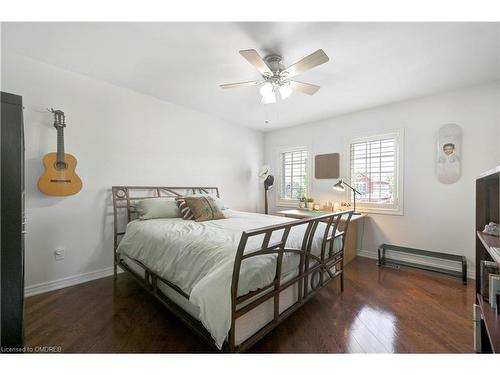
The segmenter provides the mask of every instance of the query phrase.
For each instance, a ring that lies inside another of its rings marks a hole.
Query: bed
[[[310,219],[298,220],[275,216],[236,211],[229,209],[224,210],[225,219],[200,222],[180,218],[141,220],[136,219],[136,203],[140,200],[155,197],[176,197],[191,194],[211,194],[220,198],[218,187],[144,187],[116,186],[112,188],[114,217],[114,258],[115,278],[118,266],[129,273],[149,292],[213,347],[220,351],[239,352],[246,350],[312,297],[329,282],[338,277],[343,291],[343,245],[352,211],[344,211]]]

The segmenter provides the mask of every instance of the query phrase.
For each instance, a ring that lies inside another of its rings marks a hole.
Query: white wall
[[[175,105],[13,54],[4,55],[2,57],[2,75],[1,90],[23,96],[25,111],[26,167],[26,202],[28,219],[26,245],[26,284],[30,293],[44,290],[82,280],[74,275],[86,274],[88,278],[107,275],[112,264],[113,245],[110,186],[117,185],[220,186],[222,198],[233,208],[255,212],[260,198],[257,172],[262,163],[263,141],[261,133],[229,124],[221,120]],[[38,192],[37,181],[43,170],[41,159],[45,153],[54,152],[56,145],[56,132],[52,125],[53,117],[44,109],[51,107],[64,110],[66,114],[66,152],[73,154],[78,160],[77,172],[83,181],[84,188],[78,195],[67,197],[50,197]],[[66,248],[65,260],[55,262],[53,252],[59,247]],[[60,283],[53,281],[67,278]]]
[[[499,148],[499,91],[497,81],[461,90],[389,105],[309,124],[271,132],[265,134],[265,162],[270,164],[274,171],[278,171],[277,153],[280,148],[296,146],[309,146],[312,159],[315,154],[338,152],[341,156],[341,168],[345,176],[347,143],[353,137],[373,134],[387,130],[405,128],[404,194],[404,216],[379,215],[371,214],[358,238],[358,247],[363,255],[374,256],[379,244],[386,243],[466,255],[472,266],[468,270],[473,271],[475,235],[474,227],[475,177],[480,173],[495,166],[500,159]],[[445,123],[457,123],[463,128],[462,177],[457,183],[449,185],[440,184],[435,177],[435,135],[438,128]],[[311,180],[312,190],[310,195],[320,201],[345,199],[344,194],[332,191],[331,187],[336,180]],[[275,194],[271,194],[271,205],[275,204]]]

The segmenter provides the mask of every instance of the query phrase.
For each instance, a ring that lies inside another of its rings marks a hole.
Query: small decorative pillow
[[[215,203],[219,210],[224,210],[230,208],[225,205],[225,204],[220,198],[215,195],[204,193],[199,193],[201,194],[184,195],[184,197],[196,197],[209,196],[213,198],[215,202]]]
[[[186,202],[184,198],[175,198],[175,201],[180,211],[181,215],[184,220],[193,220],[194,218],[193,212],[191,211]]]
[[[179,209],[174,199],[162,197],[163,198],[147,198],[142,200],[137,203],[137,210],[140,216],[138,217],[142,220],[162,218],[177,218],[181,216]]]
[[[195,221],[199,222],[211,220],[216,220],[226,218],[222,212],[218,207],[212,196],[205,195],[198,197],[184,197],[185,202],[191,211],[194,216]]]

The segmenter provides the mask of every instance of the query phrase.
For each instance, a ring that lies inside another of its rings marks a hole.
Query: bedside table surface
[[[275,214],[287,217],[300,219],[303,218],[317,217],[328,214],[330,214],[333,212],[323,211],[319,211],[300,209],[291,209],[285,210],[275,212]],[[368,215],[363,213],[359,215],[353,215],[350,222],[358,220],[367,216]]]

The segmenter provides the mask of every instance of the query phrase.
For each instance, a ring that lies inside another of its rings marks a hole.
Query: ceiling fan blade
[[[290,80],[290,87],[295,91],[299,91],[306,94],[311,95],[315,94],[320,88],[320,86],[312,84],[306,83]]]
[[[263,75],[268,75],[272,76],[273,74],[271,70],[270,69],[256,50],[252,49],[247,49],[249,50],[240,50],[239,53]]]
[[[325,63],[329,61],[329,58],[323,50],[320,49],[315,52],[307,56],[289,67],[282,72],[282,75],[287,78],[290,78],[296,75],[300,74],[317,66]]]
[[[241,82],[225,84],[221,84],[220,87],[224,89],[228,89],[237,87],[250,86],[255,86],[260,84],[264,81],[244,81],[246,82]]]

